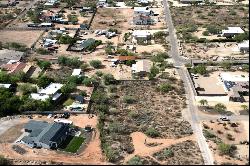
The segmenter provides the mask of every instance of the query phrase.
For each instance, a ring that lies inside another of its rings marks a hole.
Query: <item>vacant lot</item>
[[[242,143],[248,140],[248,136],[244,129],[244,127],[241,123],[235,122],[227,122],[211,121],[209,122],[203,122],[204,131],[204,135],[207,139],[209,144],[209,146],[214,155],[215,161],[218,164],[227,163],[238,164],[242,165],[247,163],[248,156],[246,156],[250,145],[246,145]],[[224,148],[220,148],[220,147],[222,143],[224,143],[228,145],[235,145],[237,149],[233,150],[227,151],[224,145]]]
[[[111,86],[108,88],[111,93],[109,102],[110,110],[104,121],[104,126],[101,134],[102,136],[101,140],[105,142],[103,146],[105,152],[108,149],[113,152],[111,157],[109,155],[109,160],[115,163],[123,163],[125,157],[134,152],[134,146],[132,143],[131,134],[135,132],[140,132],[144,133],[148,136],[151,137],[175,139],[192,135],[192,130],[190,124],[182,118],[182,110],[185,106],[185,98],[183,93],[184,91],[182,83],[180,80],[170,79],[167,81],[162,82],[154,81],[126,81],[122,82],[116,87]],[[174,86],[173,90],[165,94],[157,91],[157,87],[164,83],[168,83]],[[91,108],[94,110],[100,109],[100,106],[95,105]]]
[[[36,41],[43,31],[0,31],[0,36],[1,42],[5,43],[10,42],[15,42],[23,44],[27,46],[27,47],[31,47],[32,44]]]
[[[133,15],[133,9],[117,9],[103,8],[99,8],[95,16],[91,26],[91,29],[95,30],[98,29],[105,29],[114,28],[120,30],[118,31],[127,30],[131,27],[130,22],[132,21]]]
[[[249,30],[249,22],[248,24],[249,18],[248,11],[249,11],[248,7],[243,5],[225,6],[217,6],[200,6],[178,7],[172,7],[171,10],[173,18],[173,22],[178,33],[180,39],[184,39],[186,41],[197,40],[197,34],[192,34],[200,28],[204,28],[209,32],[213,34],[218,34],[221,30],[231,26],[236,27],[241,27],[245,30]],[[199,37],[203,37],[200,35],[198,35]],[[208,38],[210,37],[205,37]]]
[[[226,26],[238,26],[248,28],[248,22],[249,18],[248,11],[248,7],[246,6],[241,6],[243,5],[238,6],[234,5],[236,6],[201,6],[179,7],[172,7],[171,13],[172,12],[174,24],[178,27],[187,24],[191,24],[200,26],[211,25],[216,25],[221,27]]]
[[[203,159],[201,155],[201,153],[198,146],[196,142],[189,140],[173,145],[158,152],[153,154],[153,158],[154,157],[158,160],[164,165],[186,165],[197,164],[202,165],[203,163]]]
[[[21,9],[13,8],[1,8],[0,13],[0,28],[1,28],[5,27],[8,23],[16,18],[21,11]]]
[[[185,55],[189,58],[201,59],[205,59],[212,60],[213,57],[218,57],[218,59],[225,57],[232,57],[236,59],[239,58],[247,58],[248,56],[248,54],[241,54],[239,50],[236,42],[229,42],[225,43],[186,43],[182,45],[183,53]]]
[[[0,143],[13,143],[22,133],[22,131],[21,131],[23,128],[25,124],[26,123],[21,123],[19,124],[18,124],[8,129],[7,131],[0,135]]]

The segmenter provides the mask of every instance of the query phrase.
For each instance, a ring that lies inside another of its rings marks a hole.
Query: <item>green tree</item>
[[[101,61],[99,60],[92,60],[91,62],[90,60],[90,65],[95,68],[97,69],[101,67],[102,65]]]
[[[51,67],[51,63],[48,61],[42,61],[38,60],[37,63],[38,66],[43,70],[45,70]]]
[[[249,111],[249,107],[246,105],[241,105],[241,108],[245,111]]]
[[[214,110],[220,113],[222,113],[226,111],[226,106],[224,104],[220,103],[219,103],[214,106]]]
[[[45,88],[47,86],[52,82],[53,82],[53,79],[49,77],[46,76],[42,76],[38,78],[37,83],[38,87],[43,88]]]
[[[232,145],[223,143],[219,143],[218,147],[218,151],[219,149],[220,154],[225,155],[229,155],[230,156],[234,155],[235,152],[237,148],[235,145]]]
[[[134,157],[130,159],[127,163],[129,165],[144,165],[140,157],[138,156],[134,156]]]
[[[113,84],[117,81],[116,80],[112,74],[104,74],[103,77],[104,84],[107,85]]]
[[[86,63],[82,64],[80,67],[83,71],[87,71],[87,70],[89,67],[90,66]]]
[[[0,158],[0,165],[12,165],[11,161],[8,160],[8,159],[1,155]]]
[[[31,93],[36,93],[37,92],[37,88],[31,84],[29,83],[25,83],[23,84],[22,84],[18,86],[18,90],[22,92],[23,96],[24,95]]]
[[[199,102],[201,106],[208,105],[208,101],[205,99],[200,100]]]
[[[64,94],[69,94],[73,92],[76,88],[76,84],[71,82],[69,83],[68,83],[62,86],[64,87],[61,88],[61,92]]]
[[[161,136],[160,135],[160,134],[156,129],[152,128],[148,128],[145,133],[146,135],[152,137],[153,138]]]
[[[83,85],[88,86],[86,87],[91,87],[93,85],[92,80],[92,79],[87,77],[85,78],[84,78],[83,82],[82,80]]]
[[[153,65],[150,69],[150,77],[154,78],[154,76],[155,78],[158,73],[159,75],[159,70],[153,63]]]
[[[226,61],[224,62],[222,62],[221,65],[223,68],[223,69],[227,69],[227,70],[231,69],[232,64],[230,62]]]
[[[40,48],[36,49],[36,52],[39,54],[44,55],[49,54],[49,51],[43,48]]]
[[[194,66],[194,67],[190,69],[190,72],[197,74],[198,73],[202,75],[207,74],[206,66],[204,65],[202,65],[198,64],[200,65]]]
[[[165,83],[161,84],[158,88],[159,91],[164,93],[168,93],[169,91],[173,90],[173,87],[168,83]]]

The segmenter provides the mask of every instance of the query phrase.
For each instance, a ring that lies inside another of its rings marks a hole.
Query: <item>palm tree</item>
[[[208,105],[208,101],[205,99],[200,100],[199,102],[201,106]]]
[[[241,107],[244,111],[248,111],[249,109],[247,105],[241,105]]]

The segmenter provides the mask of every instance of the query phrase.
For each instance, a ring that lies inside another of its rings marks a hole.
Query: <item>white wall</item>
[[[210,101],[225,102],[229,102],[229,96],[195,96],[195,100],[198,101],[202,100],[203,99],[207,100],[209,102]]]

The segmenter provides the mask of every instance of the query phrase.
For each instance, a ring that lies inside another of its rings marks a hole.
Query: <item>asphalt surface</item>
[[[188,100],[188,106],[189,120],[193,130],[197,138],[197,141],[201,151],[204,161],[205,165],[213,165],[214,162],[212,154],[209,148],[205,138],[203,135],[201,123],[200,125],[197,114],[197,107],[194,103],[194,96],[191,84],[189,77],[185,68],[184,65],[188,61],[185,59],[180,57],[179,55],[178,42],[174,26],[172,22],[172,19],[171,14],[167,0],[163,0],[163,1],[165,16],[169,32],[169,37],[171,48],[170,55],[173,60],[175,68],[176,67],[181,79],[183,80]]]

